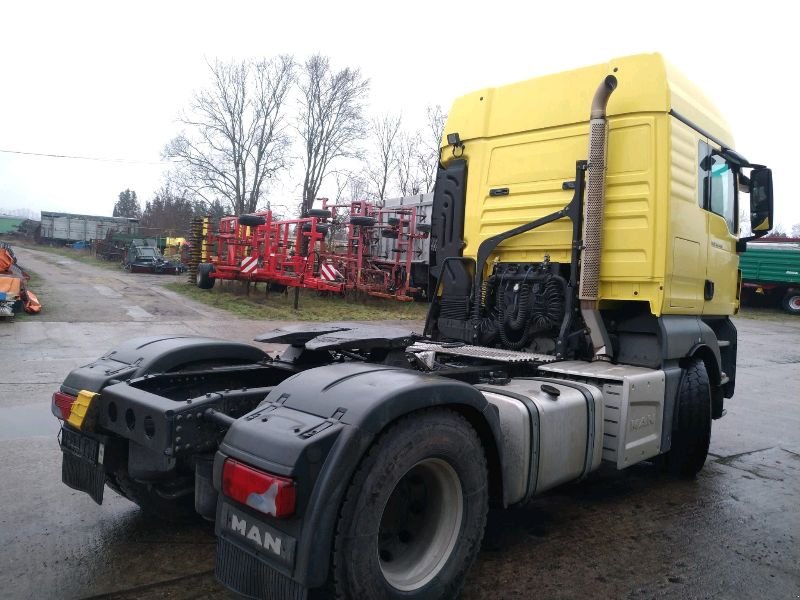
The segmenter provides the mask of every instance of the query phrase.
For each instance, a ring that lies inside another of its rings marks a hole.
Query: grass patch
[[[301,290],[298,310],[293,309],[294,293],[293,289],[289,289],[287,294],[272,292],[265,297],[264,286],[260,285],[247,296],[241,282],[218,282],[212,290],[202,290],[191,284],[179,282],[165,283],[164,287],[207,305],[226,310],[246,318],[264,320],[309,321],[368,321],[391,320],[423,320],[427,313],[428,304],[419,302],[405,302],[369,297],[361,298],[330,296],[320,296],[310,290]]]

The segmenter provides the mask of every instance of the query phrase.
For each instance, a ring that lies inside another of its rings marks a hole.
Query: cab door
[[[703,290],[703,315],[730,315],[737,311],[738,305],[738,272],[739,260],[736,250],[738,223],[738,204],[736,180],[736,171],[724,158],[714,152],[714,148],[701,141],[701,153],[706,154],[700,162],[700,170],[702,186],[702,205],[706,214],[707,236],[708,236],[706,274]]]

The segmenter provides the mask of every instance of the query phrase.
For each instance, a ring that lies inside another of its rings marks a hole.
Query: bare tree
[[[290,56],[284,55],[272,59],[231,63],[216,62],[209,65],[212,77],[211,86],[195,94],[189,111],[178,119],[187,129],[167,145],[164,155],[179,160],[177,179],[186,188],[211,205],[216,199],[229,203],[234,214],[253,212],[257,208],[267,181],[288,166],[290,141],[284,111],[286,98],[294,80],[294,59]]]
[[[336,191],[332,201],[335,204],[345,200],[345,193],[349,185],[350,178],[353,176],[353,172],[346,169],[340,169],[332,172],[335,180],[335,187]]]
[[[363,173],[356,173],[349,179],[349,196],[352,201],[363,200],[376,200],[375,195],[369,191],[369,180]]]
[[[418,148],[420,144],[419,133],[412,134],[414,135],[401,134],[398,145],[397,156],[397,177],[399,190],[402,196],[409,196],[421,193],[424,183],[424,177],[420,172],[417,161]]]
[[[781,225],[775,225],[768,235],[772,238],[787,238],[790,236],[786,232]]]
[[[142,215],[140,223],[143,228],[157,229],[174,234],[187,235],[191,217],[195,216],[196,206],[184,190],[175,189],[167,179],[155,192],[152,199],[146,202]]]
[[[440,105],[426,107],[426,125],[420,135],[420,142],[417,147],[416,158],[418,167],[422,177],[423,188],[427,192],[431,191],[434,185],[440,157],[440,145],[447,117]]]
[[[340,158],[359,157],[359,152],[355,144],[365,136],[365,127],[363,113],[363,103],[369,88],[369,81],[363,78],[359,70],[348,68],[337,71],[332,70],[328,57],[315,54],[305,62],[300,79],[300,112],[297,129],[304,143],[303,161],[305,169],[301,214],[306,214],[312,206],[332,162]]]
[[[440,145],[447,116],[439,105],[426,107],[426,121],[424,127],[411,134],[400,134],[397,152],[397,181],[401,194],[405,196],[428,192],[432,190],[435,182],[440,156]]]
[[[350,169],[338,169],[331,172],[335,180],[335,194],[333,198],[334,203],[340,203],[355,200],[363,199],[371,195],[368,189],[368,184],[365,175],[362,171]]]
[[[380,205],[384,206],[389,183],[398,167],[397,161],[398,157],[398,135],[402,120],[401,115],[384,114],[380,117],[373,119],[371,123],[370,132],[371,143],[373,151],[367,171],[367,175],[373,187],[375,197]]]

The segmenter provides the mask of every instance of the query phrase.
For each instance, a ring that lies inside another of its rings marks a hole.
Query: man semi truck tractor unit
[[[737,153],[725,122],[700,92],[657,55],[642,55],[465,95],[452,106],[443,138],[433,204],[430,259],[439,284],[422,334],[344,323],[303,325],[271,331],[255,340],[287,345],[275,358],[250,345],[202,338],[160,337],[129,341],[94,362],[71,372],[53,399],[53,412],[64,421],[61,433],[64,482],[101,502],[106,484],[152,513],[176,520],[196,512],[217,522],[217,579],[234,591],[257,598],[304,598],[321,590],[341,598],[453,598],[479,549],[489,506],[515,507],[560,484],[582,479],[606,462],[620,470],[646,459],[678,475],[693,476],[702,468],[708,450],[712,419],[720,418],[735,386],[737,341],[731,318],[739,304],[738,215],[749,194],[752,231],[762,236],[772,225],[772,172]]]

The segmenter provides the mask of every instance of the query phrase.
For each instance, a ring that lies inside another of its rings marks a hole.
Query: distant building
[[[96,216],[66,213],[41,211],[41,228],[40,237],[42,241],[50,241],[69,242],[84,241],[88,242],[94,240],[104,239],[109,231],[118,233],[135,235],[139,229],[139,219],[120,217]]]

